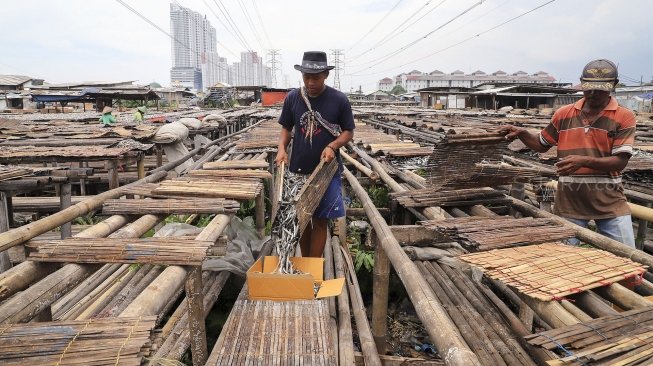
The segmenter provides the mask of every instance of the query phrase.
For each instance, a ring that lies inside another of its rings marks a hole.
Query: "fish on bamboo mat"
[[[203,214],[211,214],[236,213],[241,206],[236,200],[229,200],[222,198],[206,198],[202,199],[190,198],[180,199],[170,198],[168,199],[110,199],[105,201],[102,207],[103,214]]]
[[[117,365],[138,366],[150,352],[151,343],[151,331],[155,326],[157,316],[144,316],[142,317],[112,318],[103,318],[74,321],[40,322],[23,324],[10,324],[0,325],[0,364],[7,366],[66,365],[88,365],[92,366],[107,365]]]
[[[517,219],[509,216],[492,218],[476,217],[453,218],[442,220],[421,221],[420,224],[432,229],[446,241],[457,241],[467,249],[473,251],[482,251],[526,245],[568,239],[574,237],[575,231],[550,219],[526,217]]]
[[[628,311],[615,315],[607,316],[580,323],[546,331],[524,337],[529,344],[556,352],[560,358],[548,361],[548,365],[587,365],[591,364],[610,365],[648,365],[653,364],[653,306]]]
[[[498,280],[526,295],[544,301],[560,300],[566,296],[631,278],[640,278],[649,266],[643,265],[602,250],[570,246],[562,243],[546,243],[532,246],[502,249],[462,255],[457,258],[461,260],[481,268],[488,277]]]

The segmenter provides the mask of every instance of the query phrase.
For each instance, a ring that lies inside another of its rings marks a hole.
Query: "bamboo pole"
[[[346,161],[350,163],[358,170],[374,181],[377,181],[379,178],[379,174],[366,167],[359,162],[344,151],[344,149],[340,149],[340,153],[343,158],[345,158]]]
[[[576,305],[590,315],[597,318],[600,317],[616,315],[619,313],[609,305],[592,291],[586,291],[573,296]]]
[[[168,266],[148,287],[144,289],[136,299],[120,313],[120,317],[140,316],[151,315],[158,315],[165,306],[169,298],[182,288],[186,279],[187,271],[185,268],[178,266]],[[229,217],[225,215],[216,215],[212,221],[203,230],[195,239],[198,240],[216,241],[224,229],[230,221]]]
[[[580,323],[579,319],[566,310],[562,305],[555,301],[544,301],[538,300],[523,294],[518,294],[521,300],[527,304],[531,308],[545,321],[553,327],[556,328],[574,324]]]
[[[376,235],[372,235],[373,245],[375,249],[374,256],[373,281],[372,319],[372,333],[379,354],[385,354],[387,335],[387,315],[389,288],[389,284],[390,262],[382,247],[379,243]]]
[[[335,358],[339,361],[338,343],[338,315],[336,305],[336,297],[329,297],[326,299],[329,310],[329,330],[331,334],[333,343],[332,346],[335,353],[336,353]],[[325,280],[335,279],[334,258],[331,244],[331,238],[329,238],[325,246],[324,253],[325,264],[324,275]]]
[[[353,346],[353,338],[351,324],[351,316],[349,302],[349,291],[346,286],[337,298],[339,319],[338,324],[338,342],[339,365],[352,365],[354,361]],[[345,278],[345,267],[344,260],[340,252],[340,242],[337,235],[331,238],[331,246],[334,259],[335,271],[336,278]]]
[[[350,256],[344,247],[340,246],[340,251],[348,270],[346,272],[348,281],[346,281],[349,291],[352,296],[350,298],[358,335],[366,365],[373,366],[381,366],[381,362],[379,358],[379,354],[367,319],[365,308],[353,264]]]
[[[635,249],[624,244],[588,229],[577,225],[559,216],[550,213],[508,196],[510,200],[510,204],[518,210],[530,216],[541,218],[549,218],[558,223],[568,227],[573,228],[576,232],[576,236],[581,240],[589,243],[597,247],[622,257],[630,258],[633,261],[653,267],[653,256],[642,251]]]
[[[42,279],[57,269],[55,264],[30,261],[24,261],[19,265],[0,275],[0,302],[17,292],[25,289],[31,284]],[[117,230],[128,222],[126,216],[112,216],[97,224],[75,235],[75,237],[101,237],[106,236]]]
[[[367,194],[347,168],[343,171],[353,190],[365,209],[378,238],[392,265],[396,270],[406,289],[420,319],[423,323],[431,339],[436,345],[446,363],[450,365],[479,365],[480,363],[478,359],[469,348],[445,311],[422,276],[419,270],[403,251],[390,229],[374,206]]]
[[[653,305],[653,302],[645,298],[638,295],[627,288],[617,283],[614,283],[608,286],[604,286],[593,289],[594,292],[614,303],[624,310],[629,310],[651,306]]]
[[[98,269],[98,265],[89,265],[67,264],[65,266],[18,294],[10,298],[0,305],[0,323],[5,322],[11,322],[15,323],[27,321],[48,307],[55,301],[60,298],[82,280]],[[111,237],[140,237],[163,218],[151,215],[146,215],[111,235]]]
[[[7,203],[7,194],[4,192],[0,192],[0,232],[5,232],[10,229],[9,220],[9,216],[10,214]],[[0,251],[0,273],[4,273],[13,267],[7,250]]]
[[[86,214],[101,207],[105,200],[113,198],[117,198],[123,195],[123,189],[145,183],[149,183],[156,182],[166,177],[167,172],[162,172],[158,174],[151,175],[144,179],[124,186],[120,188],[108,191],[89,198],[64,210],[58,212],[42,219],[0,234],[0,251],[4,251],[11,247],[15,246],[55,228],[78,217]]]

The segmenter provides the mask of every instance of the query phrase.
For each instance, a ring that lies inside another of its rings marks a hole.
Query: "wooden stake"
[[[390,262],[381,245],[379,244],[377,236],[372,234],[372,242],[375,249],[374,259],[373,280],[373,290],[372,313],[372,333],[379,354],[385,354],[387,335],[387,314],[389,287]]]

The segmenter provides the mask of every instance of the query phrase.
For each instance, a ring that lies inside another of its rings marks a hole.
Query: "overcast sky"
[[[479,70],[489,73],[500,70],[512,73],[522,70],[532,74],[543,69],[560,81],[577,83],[582,68],[588,60],[607,57],[618,64],[622,81],[629,85],[653,79],[653,50],[650,22],[653,0],[558,0],[493,30],[487,30],[543,4],[550,0],[331,0],[327,1],[237,0],[178,0],[179,4],[206,15],[217,31],[219,53],[231,62],[238,60],[240,52],[246,49],[233,35],[218,7],[223,4],[252,49],[264,55],[269,48],[280,49],[283,71],[291,86],[297,86],[301,77],[293,65],[301,62],[302,51],[343,49],[345,66],[340,79],[344,91],[361,86],[364,91],[373,91],[379,79],[415,69],[426,72],[438,70],[448,73],[458,69],[468,73]],[[155,80],[164,86],[170,84],[171,39],[114,0],[28,0],[4,2],[0,9],[0,74],[22,74],[42,78],[52,83],[94,80],[113,81],[134,80],[144,85]],[[161,0],[123,0],[165,31],[170,31],[169,2]],[[250,16],[254,31],[244,13],[243,6]]]

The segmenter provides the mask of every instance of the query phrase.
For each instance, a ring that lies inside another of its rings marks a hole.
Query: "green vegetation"
[[[394,95],[398,95],[401,94],[406,93],[406,90],[400,85],[395,85],[391,91],[389,93]]]

